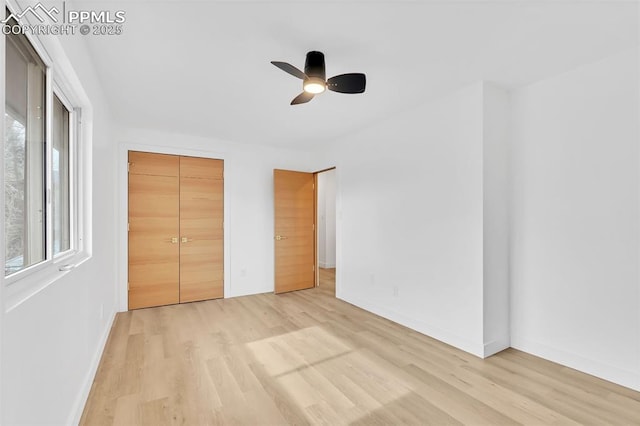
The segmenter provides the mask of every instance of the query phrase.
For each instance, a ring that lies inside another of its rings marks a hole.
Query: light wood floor
[[[322,271],[321,287],[280,295],[265,294],[118,313],[81,421],[85,425],[238,424],[362,424],[532,424],[537,425],[560,424],[640,424],[640,393],[636,392],[512,349],[482,360],[336,299],[333,284],[334,270]]]

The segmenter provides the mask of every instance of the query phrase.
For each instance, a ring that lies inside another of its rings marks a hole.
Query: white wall
[[[483,251],[484,260],[483,275],[483,329],[484,355],[489,356],[510,346],[509,286],[509,213],[508,209],[509,167],[509,143],[508,139],[509,123],[509,93],[491,84],[483,83],[483,90]]]
[[[484,356],[500,345],[508,344],[508,336],[504,330],[498,343],[486,348],[484,324],[484,269],[492,266],[485,265],[484,242],[485,225],[483,215],[485,198],[483,191],[483,161],[494,152],[484,153],[484,127],[493,126],[494,120],[485,119],[484,110],[498,103],[499,93],[493,103],[484,100],[484,83],[477,83],[377,124],[335,143],[327,159],[337,166],[338,214],[337,294],[340,298],[477,355]],[[503,311],[507,311],[508,299],[503,295]]]
[[[335,168],[328,171],[318,174],[318,203],[317,207],[318,215],[318,257],[319,267],[324,268],[334,268],[336,264],[336,184],[335,176],[336,174]]]
[[[639,161],[638,50],[625,52],[514,91],[512,101],[513,120],[511,276],[512,294],[512,345],[517,348],[630,387],[640,390],[640,322],[639,239]]]
[[[1,306],[2,338],[2,424],[71,424],[78,420],[115,311],[115,208],[115,192],[113,166],[115,159],[115,147],[110,137],[111,121],[105,100],[83,40],[78,37],[48,37],[46,45],[60,69],[72,70],[77,75],[71,79],[81,84],[91,104],[85,104],[83,125],[87,133],[93,134],[92,146],[87,146],[87,157],[83,163],[89,170],[89,176],[82,184],[90,186],[93,197],[87,198],[87,208],[91,218],[86,236],[89,243],[93,241],[92,257],[76,269],[59,275],[55,281],[16,306],[5,297]],[[97,161],[91,161],[91,154]]]
[[[150,130],[125,128],[120,130],[117,138],[120,144],[118,157],[119,175],[119,196],[118,207],[120,220],[118,228],[119,272],[119,310],[127,310],[126,278],[127,274],[127,236],[126,232],[127,210],[127,176],[126,172],[127,150],[135,150],[207,157],[223,159],[225,170],[225,298],[274,291],[273,169],[284,169],[308,171],[309,154],[305,152],[280,149],[250,144],[240,144],[202,137],[164,133]]]

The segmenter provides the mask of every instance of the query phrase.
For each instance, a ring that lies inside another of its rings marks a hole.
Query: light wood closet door
[[[274,170],[275,237],[275,293],[279,293],[315,287],[315,203],[314,174],[283,170]]]
[[[129,257],[128,268],[129,290],[128,295],[129,309],[133,309],[179,303],[179,280],[180,276],[179,255],[180,246],[178,242],[179,232],[179,157],[169,155],[135,152],[129,152],[129,193],[128,197],[129,215],[129,228],[128,237]]]
[[[187,157],[180,157],[180,301],[189,302],[223,297],[223,181],[223,160]]]

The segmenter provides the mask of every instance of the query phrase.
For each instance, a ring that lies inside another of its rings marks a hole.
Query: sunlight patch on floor
[[[269,375],[274,376],[279,376],[298,369],[350,352],[352,349],[330,333],[318,326],[315,326],[251,342],[246,344],[258,362],[262,364]]]
[[[390,373],[387,365],[380,365],[378,359],[366,350],[355,349],[345,344],[338,338],[320,326],[314,326],[300,330],[251,342],[246,344],[255,360],[264,368],[265,372],[275,379],[280,388],[311,422],[346,423],[360,419],[394,401],[404,397],[412,391],[410,384]]]

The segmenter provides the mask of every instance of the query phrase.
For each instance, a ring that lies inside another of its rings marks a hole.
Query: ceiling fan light
[[[310,78],[305,80],[303,84],[303,90],[308,93],[314,94],[318,94],[324,92],[326,88],[326,84],[324,80],[316,78]]]

